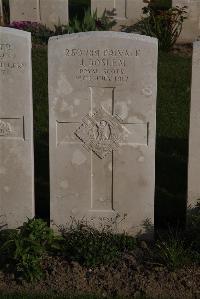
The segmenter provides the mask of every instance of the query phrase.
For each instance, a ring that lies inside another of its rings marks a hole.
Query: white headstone
[[[16,228],[29,218],[34,217],[34,168],[33,145],[33,121],[32,98],[32,78],[31,55],[31,33],[8,28],[0,27],[0,227],[6,225],[10,228]]]
[[[141,20],[141,19],[144,15],[143,14],[143,10],[142,10],[146,5],[147,7],[147,3],[144,3],[143,0],[127,0],[127,4],[126,6],[127,12],[126,14],[128,19],[131,20],[132,24],[134,24]]]
[[[51,188],[51,222],[56,225],[63,225],[69,220],[71,216],[81,220],[83,216],[94,224],[101,222],[114,221],[119,215],[119,219],[126,218],[120,223],[119,230],[124,230],[130,234],[135,234],[142,230],[143,221],[150,219],[153,224],[154,214],[155,159],[156,107],[157,73],[157,40],[149,37],[131,34],[111,32],[89,32],[55,37],[49,40],[49,98],[50,120],[50,166]]]
[[[199,85],[200,79],[200,42],[195,42],[193,46],[193,51],[192,74],[192,81],[191,98],[190,121],[189,145],[189,156],[188,179],[188,206],[193,207],[197,204],[197,200],[200,199],[200,186],[199,182],[200,172],[200,140],[199,136],[200,124],[200,98],[199,100],[200,92],[200,83]]]
[[[68,22],[68,0],[10,0],[10,18],[11,22],[16,21],[29,21],[42,23],[51,29],[55,29],[54,25],[66,25]]]
[[[118,19],[124,20],[126,19],[133,23],[133,24],[139,21],[140,20],[143,13],[142,8],[148,5],[144,3],[143,0],[91,0],[91,9],[93,12],[97,10],[97,13],[100,18],[105,10],[109,13],[109,12],[113,12],[115,18]]]
[[[41,20],[42,24],[44,24],[49,28],[54,30],[55,29],[55,25],[64,25],[68,24],[68,0],[40,0]]]
[[[187,18],[184,22],[183,25],[183,29],[181,34],[178,40],[178,42],[185,43],[190,43],[196,40],[200,35],[200,0],[173,0],[172,4],[174,8],[176,6],[180,7],[187,6],[187,10],[186,8],[187,14]]]
[[[41,19],[40,14],[40,0],[9,0],[10,8],[10,22],[17,21],[23,21],[40,22]]]

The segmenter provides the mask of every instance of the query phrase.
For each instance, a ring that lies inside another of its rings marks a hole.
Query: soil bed
[[[87,268],[82,266],[75,262],[69,262],[57,257],[48,257],[43,260],[43,266],[45,275],[44,279],[36,283],[15,282],[13,275],[0,273],[0,292],[5,293],[17,293],[66,295],[93,294],[105,297],[121,296],[135,298],[140,295],[150,296],[152,298],[179,298],[183,299],[192,298],[200,299],[200,266],[192,265],[177,270],[173,272],[168,270],[165,266],[142,262],[145,252],[124,254],[122,259],[116,263],[110,266],[101,266],[94,268]]]

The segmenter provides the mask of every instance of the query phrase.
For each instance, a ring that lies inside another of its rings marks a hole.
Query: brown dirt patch
[[[44,259],[43,266],[45,273],[44,279],[34,284],[30,284],[25,282],[17,283],[12,275],[0,273],[0,292],[10,293],[15,292],[37,294],[57,294],[61,295],[68,294],[94,294],[102,296],[114,296],[133,297],[140,294],[149,296],[156,298],[162,296],[166,298],[188,299],[193,298],[200,299],[200,266],[193,265],[171,272],[165,267],[158,266],[151,264],[145,264],[141,261],[137,260],[135,253],[124,254],[122,259],[112,266],[102,266],[94,268],[87,268],[82,266],[75,262],[71,263],[57,257],[48,257]]]

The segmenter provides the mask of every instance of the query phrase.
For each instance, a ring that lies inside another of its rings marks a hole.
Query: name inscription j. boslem
[[[5,73],[7,74],[13,71],[22,70],[24,69],[25,65],[26,64],[16,61],[15,62],[16,57],[15,52],[15,47],[11,44],[8,42],[1,42],[0,40],[0,73],[5,74]]]
[[[79,48],[75,49],[71,49],[67,48],[65,51],[65,55],[69,58],[75,58],[78,64],[78,69],[76,70],[75,77],[76,80],[92,82],[109,82],[122,84],[127,83],[129,79],[129,75],[127,71],[128,68],[133,61],[134,57],[139,56],[140,52],[140,49],[132,50],[124,48],[118,49],[119,48],[95,49],[81,49]]]

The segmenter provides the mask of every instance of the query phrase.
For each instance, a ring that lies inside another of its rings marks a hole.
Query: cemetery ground
[[[39,222],[29,221],[29,229],[22,229],[19,234],[8,238],[12,245],[7,247],[1,259],[6,260],[6,266],[0,274],[0,293],[23,293],[26,298],[32,298],[29,294],[35,294],[36,298],[40,298],[39,294],[48,294],[46,298],[54,298],[53,295],[73,295],[65,298],[79,298],[75,295],[82,294],[80,298],[92,299],[116,297],[121,298],[127,297],[134,298],[200,298],[200,251],[199,229],[200,225],[199,211],[192,216],[192,226],[182,232],[185,220],[187,181],[187,167],[191,69],[191,48],[183,48],[183,50],[177,49],[169,53],[160,53],[158,69],[157,129],[156,170],[155,217],[156,233],[156,242],[137,241],[124,235],[120,236],[114,236],[107,231],[101,234],[81,224],[63,234],[64,240],[54,239],[53,233],[44,225]],[[49,222],[49,191],[48,104],[47,59],[47,49],[44,45],[40,47],[33,47],[33,85],[35,133],[35,153],[36,163],[35,167],[36,185],[36,216]],[[29,238],[31,234],[40,243],[39,254],[36,247],[29,247],[31,258],[23,264],[23,251],[26,246],[27,235],[22,235],[28,231]],[[151,229],[151,223],[146,223],[146,230]],[[15,296],[8,297],[1,298],[24,298]],[[35,251],[38,255],[38,260],[34,258]],[[40,238],[42,234],[46,242]],[[35,276],[39,280],[34,280]]]

